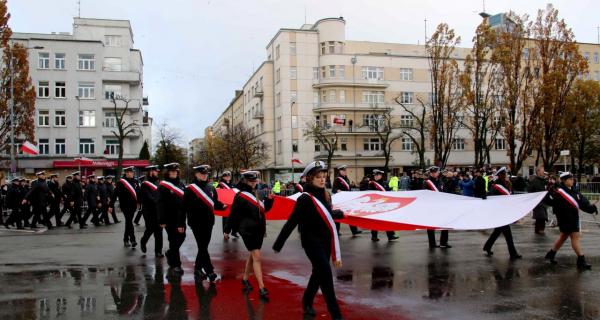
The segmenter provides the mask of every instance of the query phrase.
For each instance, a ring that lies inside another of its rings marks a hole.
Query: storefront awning
[[[67,160],[69,161],[53,161],[53,168],[76,168],[80,166],[88,168],[116,168],[119,162],[115,160],[96,160],[92,159],[91,161]],[[144,167],[150,165],[149,160],[123,160],[122,165],[124,167],[132,166],[139,167]]]

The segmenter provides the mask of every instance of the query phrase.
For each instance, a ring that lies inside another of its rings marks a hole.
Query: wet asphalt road
[[[214,285],[195,281],[192,270],[196,252],[193,236],[189,231],[182,251],[185,273],[181,280],[167,277],[167,262],[122,246],[122,224],[79,230],[61,228],[37,233],[0,230],[0,319],[301,319],[300,299],[311,271],[295,233],[279,255],[269,249],[282,223],[269,223],[268,236],[263,247],[263,260],[267,288],[272,292],[269,302],[261,301],[256,290],[248,295],[243,294],[239,283],[244,262],[247,254],[241,240],[224,242],[220,233],[221,225],[219,220],[214,229],[210,250],[216,270],[222,274],[222,281]],[[336,289],[345,319],[600,319],[600,228],[593,224],[584,224],[583,245],[589,260],[595,266],[592,271],[580,273],[575,269],[575,257],[568,242],[559,253],[557,266],[548,265],[542,258],[559,231],[550,228],[545,236],[534,236],[530,219],[512,227],[517,247],[525,259],[510,263],[503,237],[497,241],[492,259],[482,255],[481,248],[488,235],[481,232],[450,232],[450,241],[454,248],[429,251],[425,232],[402,232],[398,241],[389,244],[381,232],[379,243],[372,243],[368,233],[352,239],[347,226],[343,226],[341,240],[343,268],[337,272]],[[319,319],[329,319],[322,297],[318,294],[315,304]],[[135,228],[139,239],[144,225]],[[148,252],[153,252],[153,243],[151,239]]]

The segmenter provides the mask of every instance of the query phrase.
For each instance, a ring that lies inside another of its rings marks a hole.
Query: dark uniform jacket
[[[108,199],[107,199],[109,202],[109,206],[110,206],[114,208],[114,202],[112,201],[114,194],[114,186],[112,182],[109,182],[105,181],[104,183],[105,185]]]
[[[237,232],[244,237],[263,237],[266,231],[266,227],[265,212],[269,210],[272,203],[272,201],[265,201],[265,210],[261,210],[254,204],[250,202],[241,196],[241,192],[247,192],[253,195],[255,195],[251,187],[245,183],[239,183],[237,187],[240,191],[234,198],[231,208],[231,210],[225,233]]]
[[[121,210],[129,212],[137,210],[138,203],[137,198],[137,194],[139,187],[137,181],[133,178],[121,178],[128,182],[134,190],[135,198],[125,185],[123,181],[118,181],[113,195],[111,201],[114,203],[118,197]]]
[[[50,190],[46,181],[47,180],[38,179],[32,183],[32,186],[25,196],[25,199],[34,206],[45,207],[48,205],[48,199],[50,195]]]
[[[383,180],[378,180],[380,181],[371,180],[373,181],[370,181],[368,186],[368,190],[383,191],[381,190],[379,189],[375,183],[377,183],[382,186],[385,190],[384,191],[390,191],[389,185],[387,181]]]
[[[17,210],[19,207],[21,203],[22,199],[20,189],[22,188],[17,184],[11,184],[8,188],[6,199],[6,207],[12,210]]]
[[[553,212],[556,216],[560,232],[567,233],[578,232],[580,228],[579,223],[579,210],[589,213],[593,213],[597,212],[596,206],[592,204],[580,193],[572,188],[568,188],[561,183],[561,184],[550,190],[544,201],[546,204],[552,206]],[[562,191],[571,197],[564,196],[559,193]],[[576,205],[570,201],[571,199],[575,201]]]
[[[332,193],[334,194],[341,191],[350,191],[350,182],[347,176],[343,176],[339,175],[341,176],[336,177],[333,183]],[[342,179],[347,183],[348,187],[347,187],[338,179]]]
[[[80,180],[73,179],[72,185],[72,189],[73,201],[74,201],[76,206],[82,206],[83,202],[83,192],[82,185]]]
[[[147,177],[145,181],[140,184],[138,195],[139,197],[139,201],[142,206],[143,210],[148,213],[156,215],[157,206],[158,198],[158,189],[159,179],[155,177]],[[153,188],[146,183],[151,183],[158,188]]]
[[[169,227],[184,228],[186,219],[183,207],[183,196],[179,196],[168,188],[160,184],[159,183],[158,192],[157,207],[159,224],[164,224]],[[165,179],[165,181],[172,184],[183,191],[186,187],[180,182],[179,177],[175,179]]]
[[[98,183],[97,186],[98,194],[100,198],[100,202],[103,208],[108,206],[109,202],[109,196],[106,185],[103,181],[102,183]]]
[[[486,186],[486,182],[484,178],[481,176],[476,176],[474,179],[474,187],[473,196],[478,198],[485,199],[487,198]]]
[[[316,246],[330,248],[332,237],[330,227],[326,221],[322,218],[310,196],[306,194],[302,194],[297,200],[293,211],[288,220],[283,227],[273,246],[274,251],[280,251],[292,231],[298,226],[302,245],[304,248]],[[330,214],[333,219],[343,218],[343,213],[337,210],[332,212],[331,203],[325,199],[325,194],[326,190],[307,185],[305,190],[316,198],[325,206],[327,210],[326,214]]]
[[[410,190],[422,190],[423,188],[423,184],[424,180],[421,178],[411,178],[409,189],[410,187]]]
[[[537,176],[533,176],[530,180],[527,191],[530,193],[537,192],[546,191],[548,184],[547,180],[542,177]],[[546,208],[543,202],[540,202],[533,210],[533,219],[540,219],[547,220],[548,216]]]
[[[51,180],[49,181],[48,182],[48,186],[50,190],[52,197],[50,201],[54,204],[60,204],[62,197],[62,193],[58,182],[55,182]]]
[[[224,206],[218,199],[218,196],[216,190],[211,183],[204,181],[198,181],[196,178],[193,184],[201,189],[213,201],[214,207],[211,207],[193,191],[191,185],[186,187],[184,193],[183,205],[187,219],[188,225],[192,226],[211,227],[214,225],[215,218],[213,209],[219,210],[223,210]]]
[[[510,194],[514,193],[513,192],[512,186],[510,182],[509,181],[501,180],[497,180],[495,181],[490,183],[488,193],[491,196],[507,195],[503,192],[507,191]],[[499,186],[503,187],[501,188],[497,187]]]
[[[97,183],[93,183],[91,182],[86,185],[85,192],[86,200],[89,208],[96,208],[98,203],[97,201],[99,196],[98,188],[97,187]]]
[[[428,179],[424,180],[423,184],[423,188],[427,190],[443,192],[444,190],[444,186],[440,178],[439,177],[437,178],[429,177]],[[433,189],[427,181],[431,182],[437,189],[438,190]]]

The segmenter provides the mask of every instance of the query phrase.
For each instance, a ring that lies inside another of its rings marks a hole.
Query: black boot
[[[553,264],[557,264],[557,260],[556,262],[555,257],[557,252],[551,249],[547,254],[546,253],[545,259],[550,261]]]
[[[578,256],[577,263],[577,268],[580,270],[591,270],[591,265],[587,263],[584,255],[580,256]]]

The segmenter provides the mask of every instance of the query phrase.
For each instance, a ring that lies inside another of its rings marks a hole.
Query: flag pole
[[[292,159],[292,183],[296,182],[294,180],[294,159]]]

